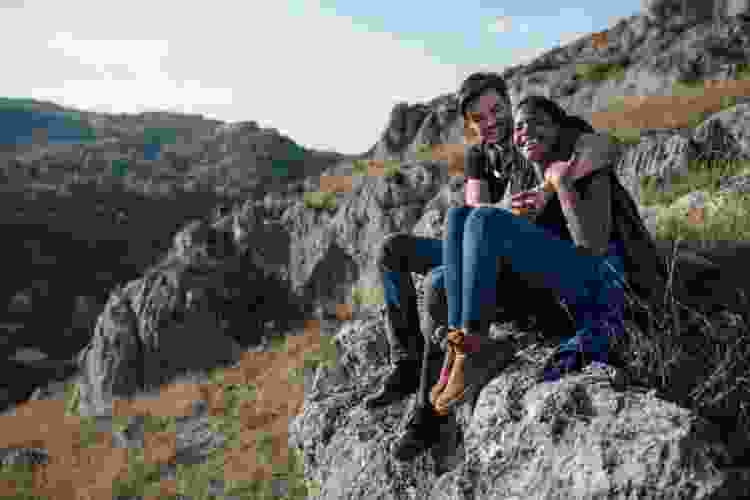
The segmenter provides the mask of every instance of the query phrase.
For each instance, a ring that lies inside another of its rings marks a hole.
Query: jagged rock
[[[694,140],[700,144],[706,153],[713,152],[718,156],[728,159],[750,159],[750,127],[748,118],[750,117],[750,103],[741,103],[713,115],[707,120],[699,125],[694,132]],[[726,152],[722,148],[727,148]]]
[[[591,367],[587,372],[553,384],[533,384],[523,369],[509,370],[485,387],[477,403],[472,424],[466,431],[465,443],[467,459],[464,466],[440,479],[433,490],[433,498],[464,498],[458,491],[467,486],[475,499],[486,498],[628,498],[632,495],[652,495],[658,493],[660,498],[675,498],[688,493],[691,498],[725,498],[742,490],[740,485],[729,483],[724,474],[716,470],[727,458],[726,450],[716,443],[718,430],[679,407],[631,389],[622,392],[613,386],[614,371]],[[656,459],[659,467],[651,467]]]
[[[127,396],[168,382],[181,373],[204,369],[237,360],[241,350],[232,334],[242,329],[259,341],[262,331],[249,305],[264,295],[274,298],[269,288],[253,291],[254,287],[265,287],[262,276],[253,266],[243,265],[242,256],[220,255],[215,248],[206,250],[214,258],[200,260],[174,256],[148,272],[143,278],[130,283],[123,289],[112,294],[97,322],[92,340],[79,356],[84,378],[81,383],[81,411],[99,414],[107,409],[113,396]],[[199,240],[193,242],[200,248],[216,244],[216,238],[198,231]],[[233,330],[225,323],[234,324]]]
[[[744,151],[742,146],[732,132],[726,127],[721,119],[715,115],[695,129],[693,137],[695,141],[699,144],[700,149],[699,158],[708,161],[735,161],[743,158],[750,158],[750,151]]]
[[[746,0],[726,0],[725,5],[726,5],[724,15],[728,17],[735,16],[744,16],[746,17],[750,15],[750,1]]]
[[[425,204],[434,197],[446,177],[443,167],[434,162],[418,162],[412,165],[402,165],[398,178],[363,177],[354,182],[351,194],[343,199],[334,215],[308,208],[300,202],[285,211],[280,224],[288,234],[288,242],[276,252],[286,256],[291,290],[307,303],[311,300],[333,304],[346,302],[351,286],[360,279],[368,280],[374,272],[375,252],[386,235],[397,230],[408,230],[416,224]]]
[[[383,342],[382,321],[373,320],[348,324],[335,336],[342,351],[337,370],[319,374],[317,388],[305,402],[304,412],[290,424],[290,445],[303,450],[307,475],[321,483],[319,499],[370,498],[464,499],[472,498],[621,498],[658,492],[661,498],[676,498],[688,492],[691,498],[731,498],[748,487],[747,475],[730,474],[722,469],[731,459],[725,445],[721,444],[717,427],[674,404],[658,398],[638,387],[626,385],[627,377],[616,368],[592,364],[584,372],[555,383],[535,384],[532,375],[549,350],[530,343],[501,374],[489,370],[484,375],[492,379],[480,393],[472,412],[472,399],[460,407],[453,425],[459,439],[455,447],[421,455],[413,463],[397,463],[390,457],[390,448],[413,408],[413,397],[369,413],[361,402],[374,389],[386,365],[387,346]],[[449,472],[437,477],[435,470]]]
[[[455,95],[451,94],[433,100],[430,104],[431,110],[423,122],[410,145],[408,150],[411,154],[417,152],[418,148],[423,145],[448,144],[456,144],[461,143],[463,139],[462,124],[462,119],[459,114],[458,107],[458,103]]]
[[[3,466],[16,465],[40,465],[48,463],[49,457],[46,450],[38,448],[14,448],[0,451],[2,458],[1,462]]]
[[[419,104],[411,106],[407,103],[399,103],[392,109],[388,125],[381,138],[375,146],[373,156],[375,160],[399,159],[403,159],[403,154],[410,142],[414,139],[421,124],[422,124],[429,112],[429,108],[425,105]]]
[[[750,175],[739,175],[726,178],[720,181],[719,192],[720,194],[735,193],[750,193]]]
[[[700,22],[711,18],[714,14],[714,2],[709,0],[642,0],[642,7],[646,14],[652,22],[659,23],[664,23],[667,27],[671,28],[685,24],[689,22]]]
[[[655,178],[657,188],[664,191],[669,190],[674,177],[687,174],[689,161],[696,156],[695,147],[688,138],[678,134],[663,132],[640,138],[641,142],[632,147],[626,148],[619,158],[616,168],[617,173],[622,183],[636,202],[640,202],[640,180],[645,176],[650,176]]]

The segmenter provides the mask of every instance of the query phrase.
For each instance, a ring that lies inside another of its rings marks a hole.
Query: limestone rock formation
[[[379,142],[376,144],[373,156],[375,160],[382,160],[396,158],[402,158],[405,150],[415,137],[419,129],[429,112],[429,108],[425,105],[418,104],[411,106],[406,103],[398,103],[392,110],[388,124]]]
[[[532,374],[550,347],[537,345],[531,335],[521,336],[521,349],[513,360],[487,369],[484,376],[492,381],[458,410],[451,428],[443,429],[448,444],[409,463],[395,463],[388,453],[413,408],[413,397],[372,412],[365,409],[362,398],[374,390],[385,366],[387,349],[378,319],[347,324],[335,337],[342,352],[337,369],[322,371],[306,400],[304,412],[290,424],[291,444],[303,450],[308,473],[320,483],[319,499],[370,498],[466,499],[515,498],[631,498],[632,494],[666,498],[731,498],[748,488],[747,476],[725,468],[732,455],[720,441],[720,428],[642,387],[627,384],[628,375],[617,368],[594,364],[582,373],[554,383],[534,384]]]
[[[658,188],[665,191],[671,188],[673,177],[687,174],[690,159],[696,157],[696,149],[689,139],[679,134],[664,132],[643,137],[637,145],[625,149],[620,157],[616,169],[624,187],[628,190],[634,200],[640,200],[640,181],[647,176],[654,177]]]
[[[84,377],[80,385],[82,412],[101,413],[111,404],[112,397],[126,396],[164,384],[183,373],[208,369],[222,363],[237,361],[242,345],[258,343],[263,335],[262,322],[273,318],[273,311],[258,306],[266,299],[279,303],[286,298],[275,293],[267,276],[242,254],[238,255],[228,246],[233,245],[231,233],[211,229],[205,222],[199,221],[185,228],[177,239],[180,251],[172,254],[143,277],[112,293],[97,322],[92,341],[78,356]],[[290,303],[285,314],[289,317],[293,311]]]

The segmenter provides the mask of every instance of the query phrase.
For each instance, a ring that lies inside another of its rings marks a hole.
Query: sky
[[[6,70],[0,79],[0,96],[47,100],[83,110],[113,113],[132,113],[160,110],[199,114],[225,122],[256,120],[261,127],[275,128],[304,147],[356,155],[369,149],[381,135],[394,104],[423,102],[456,90],[465,77],[478,70],[502,71],[590,33],[604,30],[641,9],[641,0],[600,1],[596,0],[528,2],[500,0],[377,0],[213,0],[209,2],[161,0],[96,1],[0,0],[0,38]]]

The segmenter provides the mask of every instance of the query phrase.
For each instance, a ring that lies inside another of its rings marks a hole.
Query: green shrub
[[[368,170],[367,166],[367,162],[364,160],[358,159],[353,161],[353,174],[358,175],[366,175]]]
[[[641,139],[641,133],[640,129],[634,128],[621,128],[617,129],[610,130],[610,134],[617,143],[628,145],[632,145],[639,144]]]
[[[741,63],[743,64],[738,65],[736,79],[739,80],[746,80],[750,79],[750,64],[746,63]]]
[[[352,290],[352,302],[356,305],[379,305],[384,303],[384,291],[382,287],[364,288],[357,287]]]
[[[578,64],[576,67],[576,74],[581,80],[598,82],[611,79],[621,80],[624,76],[625,72],[625,68],[623,65],[606,63],[596,63],[594,64]]]
[[[399,178],[402,174],[400,166],[400,162],[394,161],[390,161],[386,163],[384,171],[384,177],[387,179],[395,179]]]
[[[335,193],[325,192],[306,192],[304,195],[303,202],[306,208],[319,209],[335,210],[337,205]]]
[[[657,188],[656,178],[651,176],[644,176],[640,178],[641,193],[640,198],[643,205],[669,205],[682,196],[694,191],[704,190],[712,194],[718,190],[722,178],[739,174],[748,168],[748,161],[729,161],[718,160],[714,161],[691,161],[688,165],[688,175],[676,176],[672,179],[671,188],[668,192],[660,192]]]

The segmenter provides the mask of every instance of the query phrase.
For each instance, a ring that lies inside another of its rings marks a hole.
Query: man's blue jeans
[[[622,241],[611,241],[606,256],[600,257],[584,254],[575,249],[574,243],[562,239],[551,231],[502,209],[461,207],[449,209],[447,233],[442,261],[446,264],[433,271],[433,287],[445,286],[448,303],[448,327],[465,327],[472,333],[487,335],[489,323],[497,306],[497,261],[507,263],[515,273],[542,287],[553,290],[565,302],[575,306],[576,335],[562,343],[560,351],[583,351],[589,353],[592,359],[607,362],[610,336],[622,333],[625,298],[622,284],[624,272]]]

